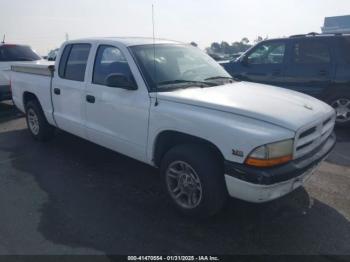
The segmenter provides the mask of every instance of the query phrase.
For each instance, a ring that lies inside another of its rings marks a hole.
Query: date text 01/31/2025
[[[218,257],[214,256],[128,256],[128,261],[220,261],[220,259]]]

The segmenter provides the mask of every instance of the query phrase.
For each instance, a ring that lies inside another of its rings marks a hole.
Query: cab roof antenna
[[[154,72],[153,73],[155,85],[156,99],[155,104],[156,108],[159,104],[158,97],[158,86],[156,74],[157,73],[156,66],[156,46],[155,41],[156,43],[155,36],[155,27],[154,10],[154,6],[152,3],[152,17],[153,35],[153,53],[154,59],[153,63],[154,69],[153,67]]]
[[[1,43],[4,44],[5,44],[6,34],[4,34],[3,37],[3,39]]]

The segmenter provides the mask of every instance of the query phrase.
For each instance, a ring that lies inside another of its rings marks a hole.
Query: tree
[[[255,44],[260,42],[264,40],[261,36],[258,36],[254,41]]]
[[[221,51],[221,45],[217,42],[213,42],[215,43],[212,43],[210,48],[212,52],[216,53],[220,53]]]
[[[243,37],[245,38],[242,38],[241,43],[244,43],[242,44],[248,45],[250,41],[249,40],[247,37]]]
[[[220,45],[221,47],[221,52],[225,54],[229,54],[231,50],[229,49],[231,49],[229,44],[227,42],[223,41],[222,41]]]
[[[236,53],[240,53],[245,51],[251,47],[252,46],[248,43],[250,42],[249,39],[245,37],[246,38],[243,38],[240,42],[236,42],[232,43],[232,47],[231,49],[233,54]]]
[[[198,47],[198,44],[196,42],[192,41],[190,44],[195,47]]]
[[[233,42],[231,45],[223,40],[221,43],[215,42],[213,42],[210,47],[206,48],[207,53],[210,54],[231,55],[243,52],[250,48],[252,45],[248,44],[250,43],[249,38],[245,37],[238,42],[239,41]]]

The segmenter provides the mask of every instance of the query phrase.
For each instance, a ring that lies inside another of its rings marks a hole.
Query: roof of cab
[[[323,34],[313,33],[310,33],[306,34],[292,35],[288,37],[273,38],[269,39],[267,39],[260,42],[278,41],[281,41],[297,39],[305,39],[303,38],[312,39],[321,39],[330,38],[332,39],[346,37],[350,37],[350,34]]]
[[[126,46],[148,45],[153,43],[158,44],[184,44],[180,42],[164,39],[156,39],[145,37],[97,37],[93,38],[87,38],[68,41],[68,43],[87,42],[93,43],[96,42],[112,41],[120,43]]]

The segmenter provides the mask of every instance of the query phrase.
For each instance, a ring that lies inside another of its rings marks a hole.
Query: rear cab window
[[[59,76],[64,79],[76,81],[84,82],[86,69],[89,56],[90,52],[91,46],[90,44],[70,44],[65,47],[60,60],[59,69]]]
[[[5,62],[30,61],[34,61],[41,60],[40,56],[35,53],[29,46],[13,45],[9,45],[5,44],[0,46],[0,62]]]

